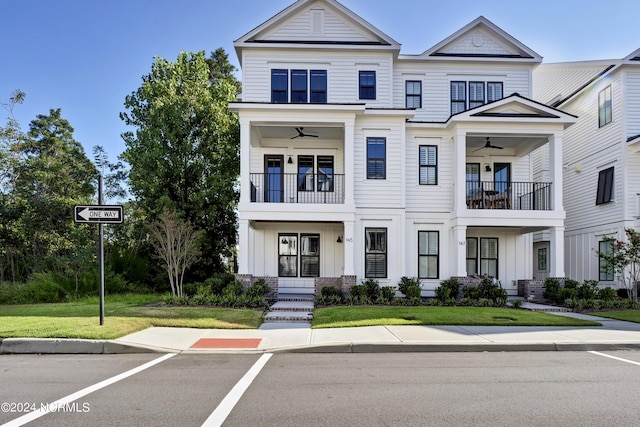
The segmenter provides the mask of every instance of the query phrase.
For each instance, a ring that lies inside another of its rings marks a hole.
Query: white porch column
[[[241,185],[240,204],[247,204],[251,202],[250,157],[250,121],[247,119],[240,118],[240,178],[240,183]]]
[[[550,230],[550,266],[549,277],[560,278],[565,278],[564,259],[564,227],[552,227]]]
[[[453,244],[452,252],[454,263],[454,265],[450,267],[453,268],[453,272],[452,276],[461,277],[467,276],[466,265],[466,236],[467,226],[453,226],[453,233],[452,246]]]
[[[245,219],[240,219],[239,222],[238,261],[238,274],[249,274],[253,273],[249,271],[249,258],[251,251],[249,226],[249,221]]]
[[[344,171],[345,199],[344,203],[350,205],[354,205],[354,172],[355,168],[354,151],[354,119],[345,121],[344,126]]]
[[[344,248],[344,268],[343,275],[350,276],[355,275],[354,266],[354,255],[355,257],[354,248],[354,221],[343,221],[344,231],[344,236],[343,240]]]
[[[549,139],[550,168],[552,185],[552,209],[556,211],[560,210],[560,211],[564,210],[563,205],[563,167],[562,144],[562,132],[555,132]],[[554,277],[565,277],[563,276],[551,276]]]
[[[456,212],[466,208],[466,132],[458,129],[455,134],[454,141],[454,205],[453,207]]]

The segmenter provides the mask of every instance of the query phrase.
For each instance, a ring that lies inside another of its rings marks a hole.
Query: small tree
[[[151,224],[151,232],[152,244],[160,259],[165,262],[173,297],[182,297],[183,280],[185,272],[198,258],[200,254],[199,243],[201,232],[194,230],[190,223],[178,217],[176,212],[168,211],[168,210],[161,214],[159,220]]]
[[[601,252],[597,251],[598,255],[604,262],[608,271],[612,272],[617,275],[619,280],[627,291],[629,299],[637,299],[637,284],[640,277],[640,235],[632,228],[625,228],[626,241],[622,241],[610,238],[604,240],[612,242],[609,250]]]

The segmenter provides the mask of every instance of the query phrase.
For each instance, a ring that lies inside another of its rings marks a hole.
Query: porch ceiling
[[[467,135],[466,140],[466,145],[467,155],[471,154],[480,155],[525,155],[548,143],[548,135],[516,135],[494,134],[487,133],[482,135],[472,134]],[[484,148],[487,141],[486,137],[490,137],[491,147],[502,147],[502,149],[494,148]]]
[[[295,138],[294,140],[314,140],[319,139],[342,140],[344,137],[344,128],[340,126],[324,125],[313,124],[296,122],[297,123],[285,123],[276,125],[258,124],[253,127],[260,139],[291,139],[299,135],[296,128],[303,128],[304,135],[316,135],[318,138],[309,136]]]

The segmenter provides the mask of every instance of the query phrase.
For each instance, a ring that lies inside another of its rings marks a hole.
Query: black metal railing
[[[344,204],[344,174],[299,174],[257,173],[250,174],[251,186],[251,201],[262,203],[298,203],[321,204]]]
[[[550,182],[516,182],[494,181],[466,181],[466,201],[468,209],[499,209],[522,210],[552,210],[551,204],[552,195]]]

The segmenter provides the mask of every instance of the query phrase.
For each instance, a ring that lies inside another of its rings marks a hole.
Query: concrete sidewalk
[[[351,353],[374,352],[444,352],[477,351],[568,351],[640,349],[640,324],[614,320],[574,313],[553,313],[598,322],[603,326],[590,327],[494,326],[377,326],[352,328],[312,329],[306,324],[292,323],[271,324],[267,327],[254,330],[202,329],[154,327],[113,340],[104,341],[52,339],[4,339],[0,344],[0,353],[89,353],[93,354],[151,352],[210,353],[315,352]],[[530,304],[529,309],[537,308]]]

